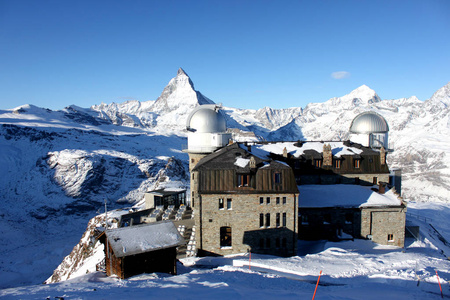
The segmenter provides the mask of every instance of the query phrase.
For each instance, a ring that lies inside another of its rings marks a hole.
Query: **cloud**
[[[331,77],[335,79],[342,79],[350,77],[350,73],[346,71],[337,71],[339,72],[335,72],[331,73]]]

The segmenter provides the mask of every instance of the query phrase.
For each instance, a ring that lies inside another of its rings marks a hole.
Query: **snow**
[[[401,200],[390,190],[384,194],[380,194],[374,191],[369,187],[354,185],[344,185],[302,185],[298,186],[300,192],[299,197],[299,207],[365,207],[388,206],[397,206],[401,205]]]
[[[249,164],[250,160],[251,159],[247,159],[239,157],[237,158],[236,159],[236,160],[234,164],[235,165],[241,168],[244,168]]]

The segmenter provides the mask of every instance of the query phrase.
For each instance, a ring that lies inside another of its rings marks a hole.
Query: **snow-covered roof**
[[[173,223],[170,221],[168,222],[159,222],[142,225],[123,227],[106,231],[106,234],[108,241],[117,257],[122,257],[149,252],[161,249],[175,247],[184,244],[185,242]]]
[[[282,155],[285,147],[289,154],[295,157],[299,157],[304,154],[308,150],[313,150],[319,153],[323,153],[323,146],[326,144],[331,146],[332,153],[335,157],[339,157],[342,155],[357,155],[362,154],[363,150],[359,148],[351,146],[347,146],[344,142],[303,142],[299,144],[298,142],[276,142],[278,143],[258,144],[253,144],[251,149],[252,149],[251,153],[263,157],[268,157],[271,153],[275,154]]]
[[[300,192],[299,199],[299,207],[304,208],[345,207],[357,207],[361,208],[366,207],[391,206],[400,206],[402,203],[400,199],[390,190],[384,194],[380,194],[372,190],[371,187],[367,187],[358,185],[349,185],[339,184],[337,185],[302,185],[298,186]]]

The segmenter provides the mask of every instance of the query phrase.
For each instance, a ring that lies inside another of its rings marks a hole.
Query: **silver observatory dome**
[[[354,118],[351,124],[350,129],[350,133],[360,134],[381,133],[385,133],[389,132],[389,127],[386,120],[380,115],[374,112],[363,112]]]
[[[186,126],[187,130],[198,133],[215,133],[226,132],[226,121],[223,115],[219,111],[220,106],[214,105],[200,105],[192,111],[188,117]]]

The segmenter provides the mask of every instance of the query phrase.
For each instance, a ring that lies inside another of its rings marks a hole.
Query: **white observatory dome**
[[[218,109],[215,105],[202,105],[193,110],[188,118],[187,127],[188,131],[193,131],[199,133],[213,133],[226,132],[226,123],[225,119]]]
[[[220,106],[213,104],[209,105],[201,105],[195,108],[190,114],[187,119],[186,127],[188,131],[188,146],[187,153],[211,153],[214,151],[227,145],[231,137],[231,133],[227,133],[226,120],[220,111]]]
[[[350,126],[350,132],[351,134],[350,139],[353,141],[372,148],[379,148],[383,147],[388,150],[388,137],[389,127],[387,121],[380,115],[374,112],[363,112],[355,117],[352,122]]]
[[[350,132],[358,134],[383,133],[388,133],[389,129],[388,125],[385,119],[380,115],[374,112],[363,112],[354,118],[351,124],[350,128]]]

